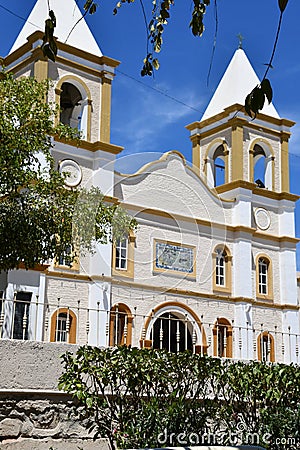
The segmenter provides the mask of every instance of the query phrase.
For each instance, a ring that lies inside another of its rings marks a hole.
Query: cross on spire
[[[239,40],[239,44],[238,48],[241,49],[243,48],[243,42],[244,38],[240,32],[237,36]]]

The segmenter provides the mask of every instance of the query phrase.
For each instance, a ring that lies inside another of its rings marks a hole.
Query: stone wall
[[[0,449],[22,449],[26,450],[43,449],[52,450],[63,449],[107,449],[108,445],[105,439],[93,442],[92,437],[86,430],[85,423],[76,421],[72,414],[72,407],[74,403],[71,397],[59,391],[57,387],[59,377],[62,372],[62,368],[60,355],[67,351],[76,351],[78,347],[74,345],[26,341],[0,340],[0,442]]]

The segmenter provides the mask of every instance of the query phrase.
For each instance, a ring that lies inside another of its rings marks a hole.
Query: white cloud
[[[186,136],[184,126],[191,121],[200,119],[201,113],[201,105],[199,101],[200,95],[191,88],[186,86],[184,90],[180,89],[180,96],[173,90],[167,89],[167,85],[161,84],[155,88],[166,93],[166,95],[135,83],[132,81],[125,86],[122,81],[123,89],[119,91],[115,107],[119,109],[114,112],[113,131],[114,140],[125,146],[126,153],[134,153],[148,151],[165,151],[171,148],[176,148],[178,140]],[[167,96],[179,98],[182,103],[177,102]]]

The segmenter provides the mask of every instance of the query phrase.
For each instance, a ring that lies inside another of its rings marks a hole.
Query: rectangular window
[[[259,294],[267,295],[268,287],[268,266],[266,262],[262,260],[260,260],[259,263]]]
[[[58,265],[60,266],[64,266],[71,267],[72,265],[72,249],[70,245],[63,253],[59,258],[58,261]]]
[[[224,287],[225,285],[225,260],[223,255],[216,257],[216,285]]]
[[[124,239],[119,239],[116,243],[115,264],[115,268],[119,270],[127,270],[127,264],[128,244],[128,239],[126,238],[122,238]]]
[[[67,314],[65,313],[59,313],[57,317],[56,330],[56,342],[67,342]]]
[[[17,339],[26,340],[28,339],[28,331],[29,319],[30,305],[32,293],[28,292],[18,292],[16,296],[14,305],[13,328],[13,339]]]

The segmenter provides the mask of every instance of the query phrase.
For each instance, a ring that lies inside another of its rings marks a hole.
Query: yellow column
[[[284,192],[288,192],[290,191],[289,180],[289,169],[288,148],[288,142],[290,135],[287,133],[282,133],[281,136],[281,191]]]
[[[47,79],[48,77],[48,61],[45,59],[38,59],[34,64],[34,78],[39,82],[40,82]]]
[[[232,170],[231,169],[232,176],[232,180],[230,181],[242,180],[244,179],[243,172],[243,125],[237,123],[232,126],[232,145],[231,160]]]
[[[105,142],[110,142],[110,133],[111,111],[111,84],[112,80],[106,76],[105,72],[102,77],[102,83],[101,102],[100,125],[100,141]]]
[[[225,172],[225,183],[229,183],[230,179],[229,160],[229,151],[225,145],[223,145],[224,149],[224,154]]]
[[[193,135],[195,136],[191,136],[192,146],[192,159],[193,167],[197,174],[200,175],[200,163],[201,165],[200,156],[200,136],[198,135]]]

